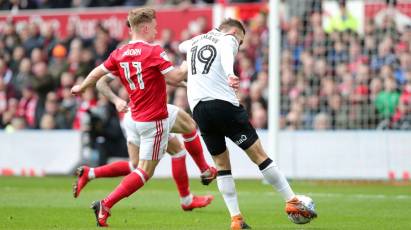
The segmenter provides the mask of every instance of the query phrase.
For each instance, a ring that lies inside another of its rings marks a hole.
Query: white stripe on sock
[[[94,168],[90,168],[90,169],[88,173],[88,179],[94,179],[95,177]]]
[[[133,170],[133,172],[140,176],[144,184],[145,184],[146,180],[142,172],[137,168],[138,169]]]
[[[192,137],[188,138],[184,138],[184,142],[190,142],[197,138],[198,134],[197,133]]]
[[[187,206],[191,204],[193,200],[193,196],[190,192],[190,194],[184,197],[180,197],[180,203],[183,205]]]
[[[184,149],[179,152],[173,155],[170,156],[173,158],[179,158],[185,156],[187,153],[188,152]]]

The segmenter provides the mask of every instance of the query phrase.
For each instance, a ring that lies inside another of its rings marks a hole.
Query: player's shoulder
[[[237,44],[238,42],[235,36],[233,35],[235,34],[228,33],[224,33],[222,37],[222,41],[230,42],[235,43]]]
[[[152,44],[144,41],[131,41],[119,48],[120,50],[135,49],[158,49],[156,48],[160,45],[156,44]]]

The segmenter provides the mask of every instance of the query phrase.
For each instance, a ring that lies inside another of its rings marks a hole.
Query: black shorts
[[[217,155],[223,153],[226,149],[225,137],[229,138],[241,148],[245,151],[247,149],[258,140],[258,136],[253,126],[250,124],[248,115],[245,109],[241,106],[239,107],[235,106],[229,102],[221,100],[213,100],[211,101],[200,101],[195,107],[193,111],[193,117],[198,125],[205,143],[211,155]]]

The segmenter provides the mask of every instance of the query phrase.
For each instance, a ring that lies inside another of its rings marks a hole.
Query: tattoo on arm
[[[96,86],[99,92],[109,99],[112,103],[117,96],[118,95],[115,95],[108,83],[109,83],[112,79],[106,75],[101,79],[98,81]]]

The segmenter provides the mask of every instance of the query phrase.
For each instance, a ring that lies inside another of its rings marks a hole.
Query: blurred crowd
[[[374,17],[365,19],[363,31],[358,32],[359,20],[348,10],[345,0],[338,1],[338,12],[328,16],[328,23],[324,23],[324,15],[321,1],[307,0],[298,9],[305,8],[305,11],[298,11],[292,6],[296,1],[290,0],[287,6],[291,8],[288,15],[284,13],[282,24],[281,79],[281,128],[286,129],[399,129],[411,129],[411,24],[408,17],[400,16],[401,12],[396,9],[396,1],[388,0],[384,3],[386,7]]]
[[[281,111],[280,128],[288,129],[411,129],[411,25],[402,24],[393,17],[385,16],[379,21],[369,19],[365,21],[363,32],[358,33],[358,19],[351,15],[347,9],[344,1],[339,1],[339,14],[331,15],[328,25],[323,25],[324,16],[321,1],[313,0],[290,0],[282,1],[281,28],[281,80]],[[68,36],[63,39],[59,38],[51,25],[45,24],[28,23],[17,28],[13,22],[9,22],[0,34],[0,129],[12,130],[21,129],[64,129],[93,130],[100,135],[110,136],[111,139],[122,138],[119,121],[123,115],[117,114],[112,104],[94,90],[89,90],[80,97],[73,97],[70,93],[70,87],[79,82],[96,66],[102,63],[115,48],[127,41],[118,41],[111,37],[106,28],[99,24],[94,37],[86,39],[79,36],[74,25],[68,29]],[[267,129],[268,89],[268,39],[267,12],[261,12],[245,22],[247,34],[236,58],[235,70],[241,81],[239,95],[242,103],[249,113],[251,122],[256,128]],[[169,30],[163,30],[157,42],[165,48],[172,62],[179,64],[185,57],[177,51],[179,41],[172,41],[173,33]],[[181,33],[179,40],[183,41],[211,29],[203,17],[189,23],[191,27]],[[168,87],[169,102],[189,112],[185,88]],[[113,81],[111,85],[114,91],[124,98],[128,98],[127,93],[118,81]],[[40,3],[63,2],[67,1],[25,1]],[[73,0],[69,3],[86,2]],[[0,1],[0,7],[6,1]],[[103,1],[107,3],[117,1]]]
[[[185,6],[189,6],[193,4],[199,5],[204,4],[210,4],[218,2],[236,3],[249,2],[261,2],[266,0],[202,0],[0,0],[0,10],[9,10],[32,9],[45,9],[68,8],[73,7],[73,8],[96,7],[128,6],[142,6],[147,5],[166,6],[174,5]]]

